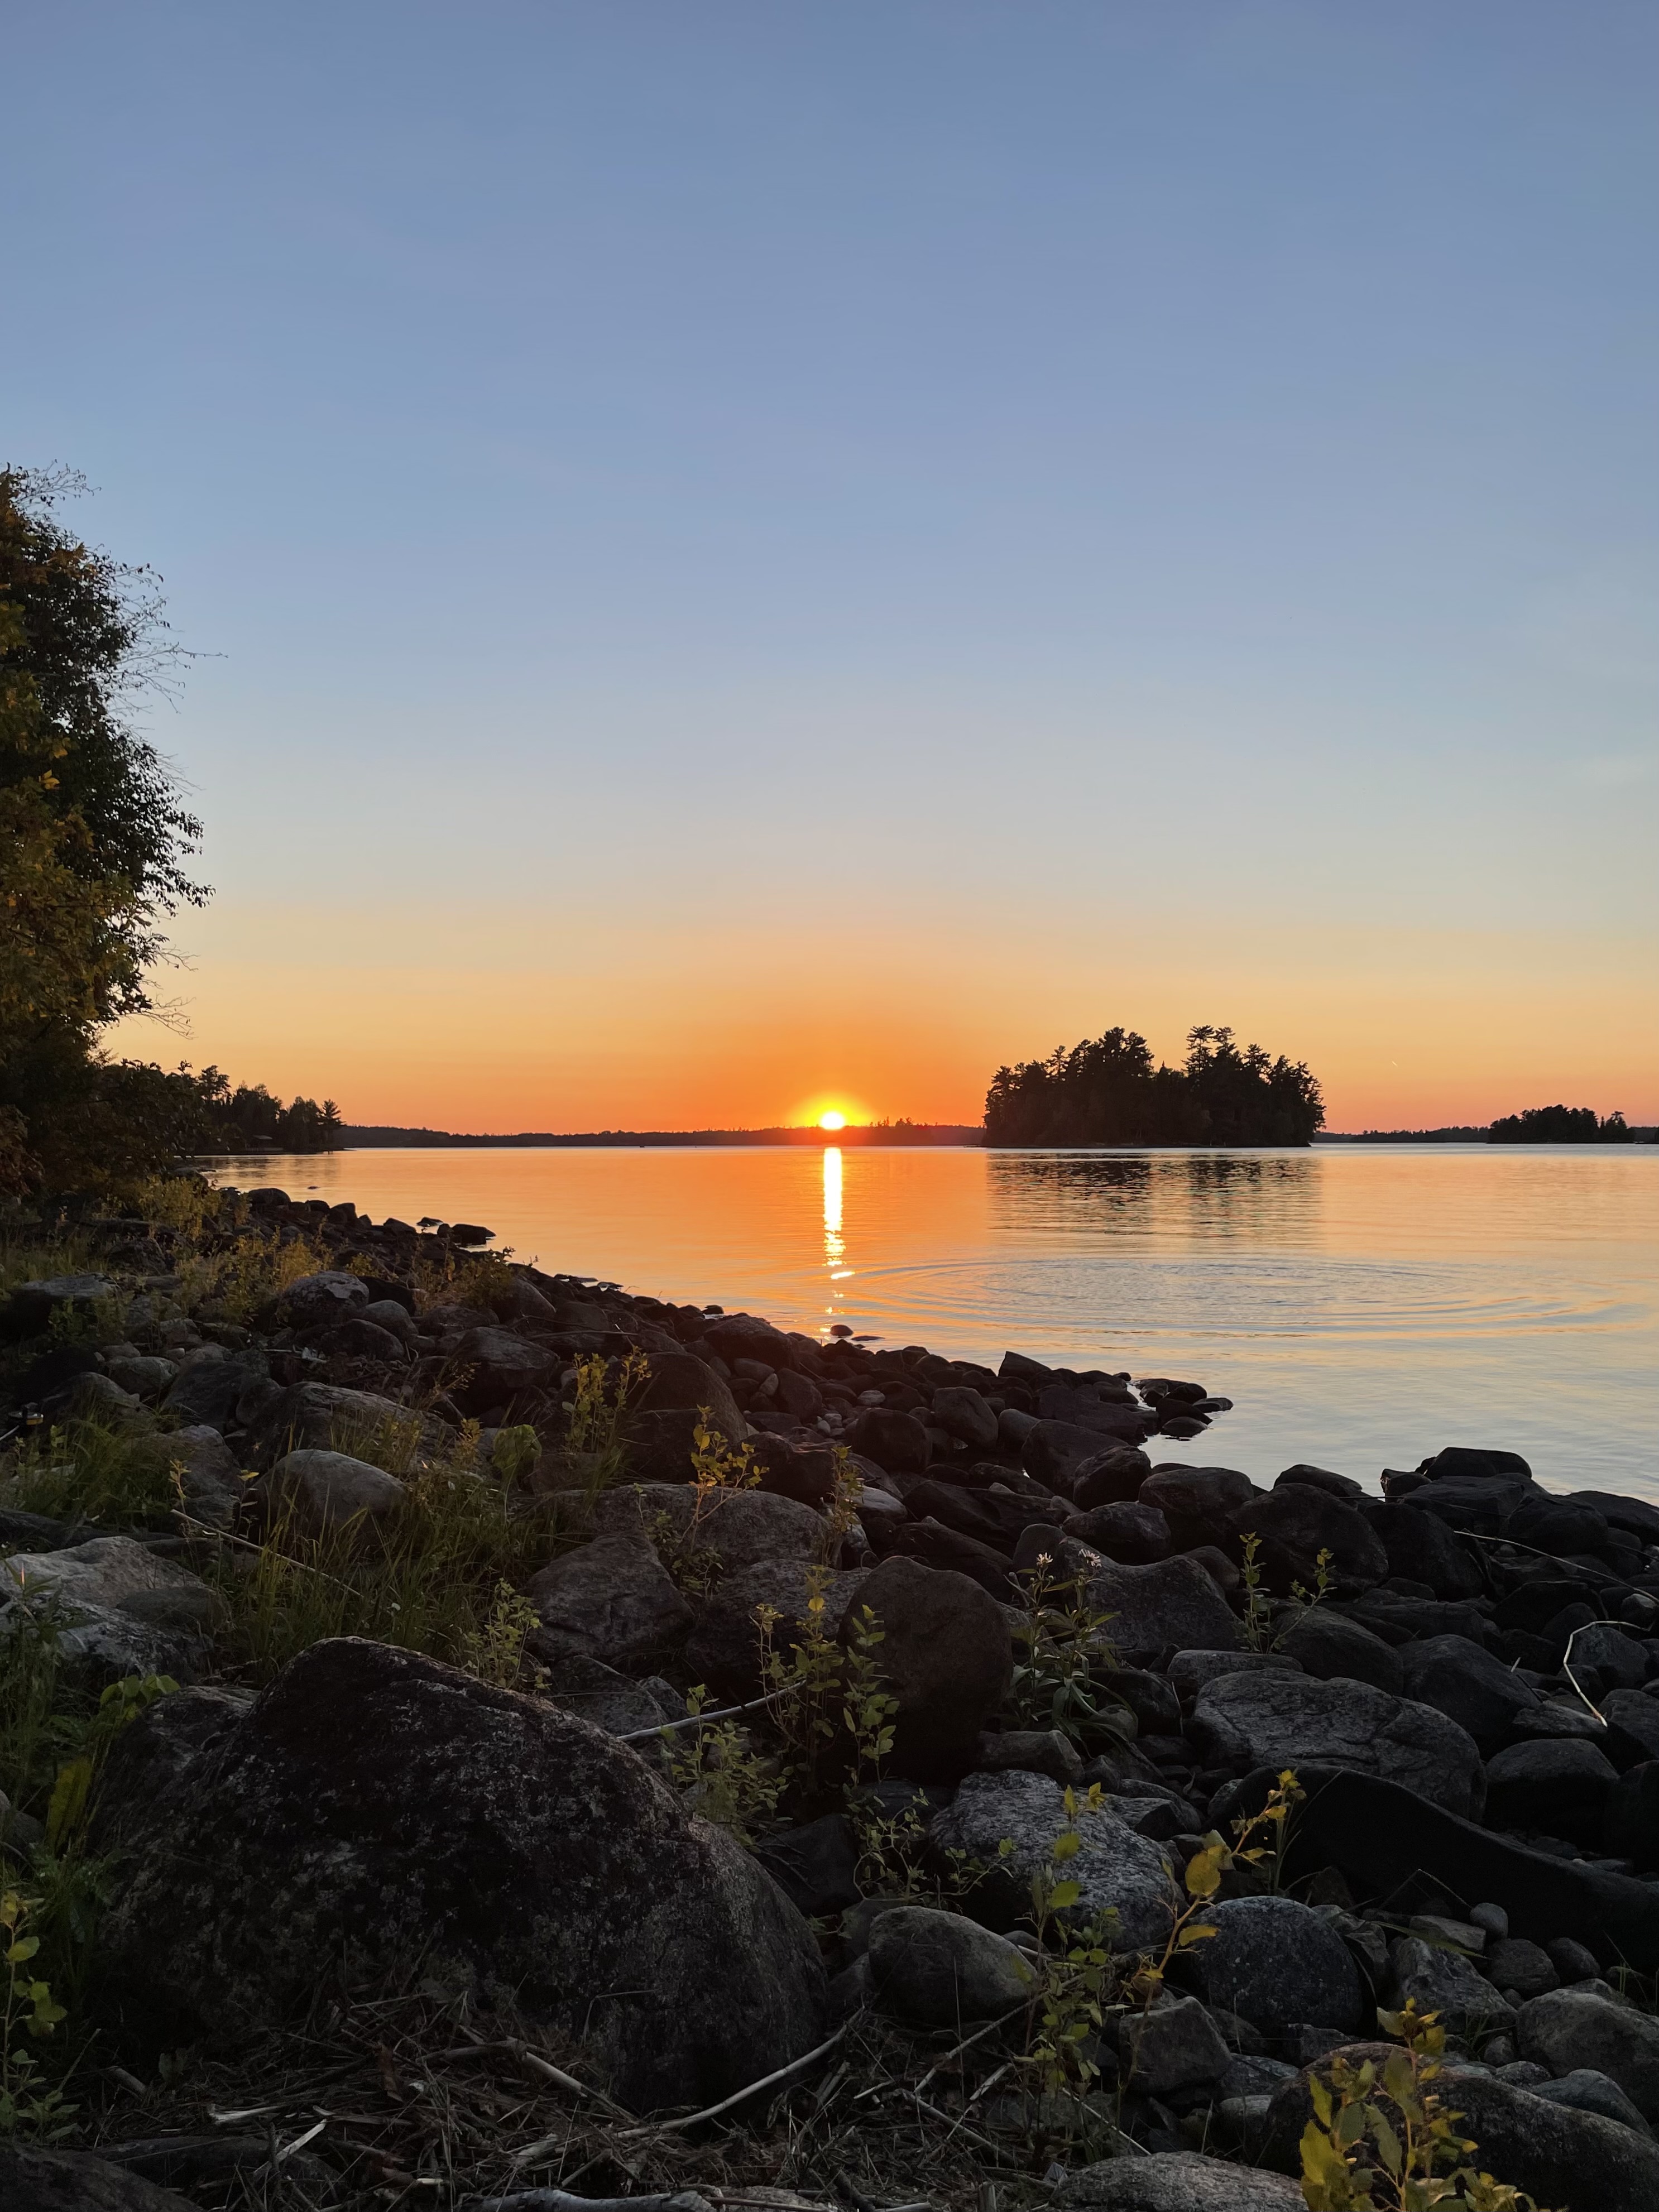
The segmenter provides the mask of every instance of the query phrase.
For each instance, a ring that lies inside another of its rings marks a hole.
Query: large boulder
[[[1389,1577],[1416,1582],[1430,1588],[1437,1600],[1454,1601],[1478,1596],[1484,1588],[1483,1572],[1470,1550],[1438,1515],[1424,1510],[1409,1500],[1394,1502],[1367,1499],[1358,1507],[1387,1554]]]
[[[130,2043],[149,2048],[209,2035],[222,2045],[268,2021],[303,2013],[331,1966],[347,1958],[368,1979],[422,1971],[488,2003],[500,2000],[584,2045],[618,2097],[642,2112],[718,2100],[811,2046],[823,2033],[824,1979],[808,1926],[768,1876],[728,1836],[695,1818],[635,1754],[573,1715],[477,1681],[418,1655],[352,1638],[316,1644],[291,1662],[253,1708],[124,1827],[129,1872],[97,1945],[102,2007]]]
[[[1095,1611],[1108,1616],[1103,1632],[1121,1652],[1150,1652],[1167,1648],[1220,1650],[1243,1644],[1243,1628],[1210,1573],[1194,1559],[1185,1555],[1139,1566],[1113,1562],[1068,1541],[1056,1562],[1062,1577],[1076,1571],[1085,1575],[1087,1601]]]
[[[1536,1709],[1540,1701],[1536,1692],[1485,1648],[1461,1636],[1445,1635],[1412,1643],[1401,1649],[1404,1695],[1441,1711],[1463,1727],[1486,1755],[1497,1749],[1509,1736],[1519,1715]]]
[[[946,1386],[935,1390],[930,1411],[935,1422],[953,1437],[969,1447],[988,1452],[996,1444],[998,1435],[998,1417],[978,1391],[963,1387]]]
[[[1463,1954],[1410,1936],[1399,1939],[1391,1949],[1396,2000],[1401,2004],[1413,2002],[1419,2013],[1435,2013],[1454,2033],[1473,2039],[1512,2025],[1510,2008],[1497,1986]]]
[[[1464,1816],[1479,1815],[1486,1783],[1477,1747],[1464,1729],[1432,1708],[1350,1680],[1316,1681],[1292,1673],[1252,1672],[1229,1675],[1206,1683],[1195,1701],[1192,1729],[1212,1763],[1242,1770],[1257,1767],[1344,1766],[1404,1784],[1431,1803]]]
[[[328,1270],[295,1279],[280,1294],[273,1318],[284,1326],[301,1330],[328,1326],[343,1321],[370,1302],[371,1293],[367,1281],[347,1271]]]
[[[1193,1946],[1188,1962],[1211,2004],[1234,2013],[1273,2037],[1280,2036],[1293,2024],[1307,2024],[1352,2032],[1364,2020],[1364,1996],[1357,1967],[1342,1938],[1318,1912],[1287,1897],[1235,1898],[1206,1908],[1203,1917],[1217,1934]]]
[[[975,1917],[1006,1928],[1029,1911],[1033,1878],[1062,1875],[1053,1857],[1054,1844],[1071,1826],[1061,1784],[1044,1775],[1016,1771],[969,1774],[930,1828],[930,1846],[939,1853],[961,1852],[987,1870],[967,1902]],[[1092,1809],[1079,1799],[1074,1821],[1081,1845],[1063,1864],[1063,1875],[1080,1886],[1081,1896],[1065,1917],[1079,1923],[1109,1910],[1116,1915],[1110,1942],[1115,1951],[1162,1948],[1179,1906],[1169,1863],[1158,1848],[1105,1808]]]
[[[1143,1416],[1126,1413],[1109,1428],[1103,1423],[1085,1427],[1070,1420],[1040,1419],[1023,1434],[1018,1447],[1024,1470],[1047,1487],[1064,1495],[1072,1496],[1085,1467],[1091,1468],[1101,1459],[1108,1437],[1116,1437],[1119,1448],[1137,1446],[1148,1426]]]
[[[1648,2120],[1659,2119],[1659,2021],[1591,1988],[1565,1988],[1539,1996],[1523,2005],[1517,2017],[1517,2039],[1522,2057],[1545,2065],[1556,2076],[1584,2068],[1598,2071],[1614,2081]]]
[[[278,1461],[260,1486],[265,1512],[273,1525],[286,1525],[307,1536],[331,1535],[356,1524],[361,1532],[389,1530],[404,1515],[410,1501],[403,1483],[378,1467],[341,1452],[308,1448],[289,1453]]]
[[[1133,1501],[1103,1504],[1072,1516],[1066,1526],[1068,1534],[1113,1561],[1126,1565],[1152,1565],[1170,1557],[1173,1546],[1171,1532],[1164,1516],[1155,1508]]]
[[[858,1594],[859,1619],[867,1611],[883,1632],[873,1655],[887,1690],[898,1699],[891,1763],[893,1771],[923,1778],[960,1772],[975,1756],[981,1730],[1007,1692],[1012,1668],[1012,1635],[1007,1614],[996,1600],[969,1577],[895,1555],[884,1559],[865,1578]],[[843,1622],[843,1641],[853,1632]]]
[[[708,1425],[738,1445],[748,1436],[747,1425],[729,1386],[704,1360],[684,1350],[651,1355],[645,1385],[629,1402],[637,1413],[681,1412],[706,1414]]]
[[[1314,1588],[1321,1553],[1328,1553],[1328,1568],[1339,1590],[1355,1593],[1382,1580],[1389,1571],[1386,1549],[1357,1508],[1308,1483],[1294,1482],[1237,1506],[1231,1517],[1231,1534],[1240,1541],[1253,1534],[1261,1540],[1257,1562],[1267,1586],[1279,1595],[1288,1596],[1296,1584]]]
[[[598,1538],[558,1558],[531,1578],[525,1589],[543,1625],[534,1636],[538,1655],[556,1659],[585,1656],[624,1670],[641,1666],[684,1643],[693,1624],[693,1611],[650,1547],[636,1538],[619,1534]]]
[[[15,1286],[0,1304],[0,1340],[18,1340],[45,1334],[56,1314],[91,1316],[99,1304],[115,1297],[117,1286],[109,1278],[94,1274],[32,1279]]]

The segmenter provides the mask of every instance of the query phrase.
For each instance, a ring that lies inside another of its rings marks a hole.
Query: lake
[[[1059,1364],[1191,1377],[1237,1404],[1194,1444],[1157,1443],[1159,1455],[1242,1467],[1260,1480],[1300,1459],[1375,1482],[1382,1467],[1409,1468],[1445,1443],[1495,1444],[1522,1452],[1552,1487],[1609,1486],[1659,1498],[1659,1147],[1323,1147],[1288,1152],[1046,1152],[847,1147],[370,1150],[216,1163],[215,1179],[353,1202],[372,1215],[484,1223],[520,1259],[678,1301],[714,1301],[816,1334],[839,1322],[886,1345],[917,1344],[994,1364],[1009,1346]]]

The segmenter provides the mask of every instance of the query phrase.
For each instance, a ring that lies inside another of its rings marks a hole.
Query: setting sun
[[[820,1115],[818,1125],[821,1129],[830,1132],[839,1132],[846,1127],[846,1116],[841,1110],[830,1109]]]

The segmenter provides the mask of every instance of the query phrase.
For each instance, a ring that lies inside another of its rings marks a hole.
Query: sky
[[[116,1048],[337,1100],[348,1120],[478,1131],[763,1125],[818,1112],[976,1121],[994,1069],[1125,1024],[1174,1059],[1191,1024],[1220,1022],[1316,1069],[1336,1129],[1469,1121],[1557,1099],[1657,1120],[1659,368],[1659,15],[1645,0],[451,0],[289,1],[11,0],[6,21],[8,216],[0,456],[86,472],[75,526],[162,576],[189,678],[148,720],[204,817],[211,906],[178,921],[177,1031],[128,1024]]]

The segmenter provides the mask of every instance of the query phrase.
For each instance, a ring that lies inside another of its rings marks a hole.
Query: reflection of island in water
[[[1271,1225],[1273,1240],[1296,1245],[1316,1241],[1323,1207],[1322,1162],[1307,1155],[1248,1155],[1219,1153],[1121,1154],[1055,1152],[991,1154],[987,1160],[992,1220],[1000,1227],[1080,1234],[1144,1235],[1159,1241],[1258,1237]]]

